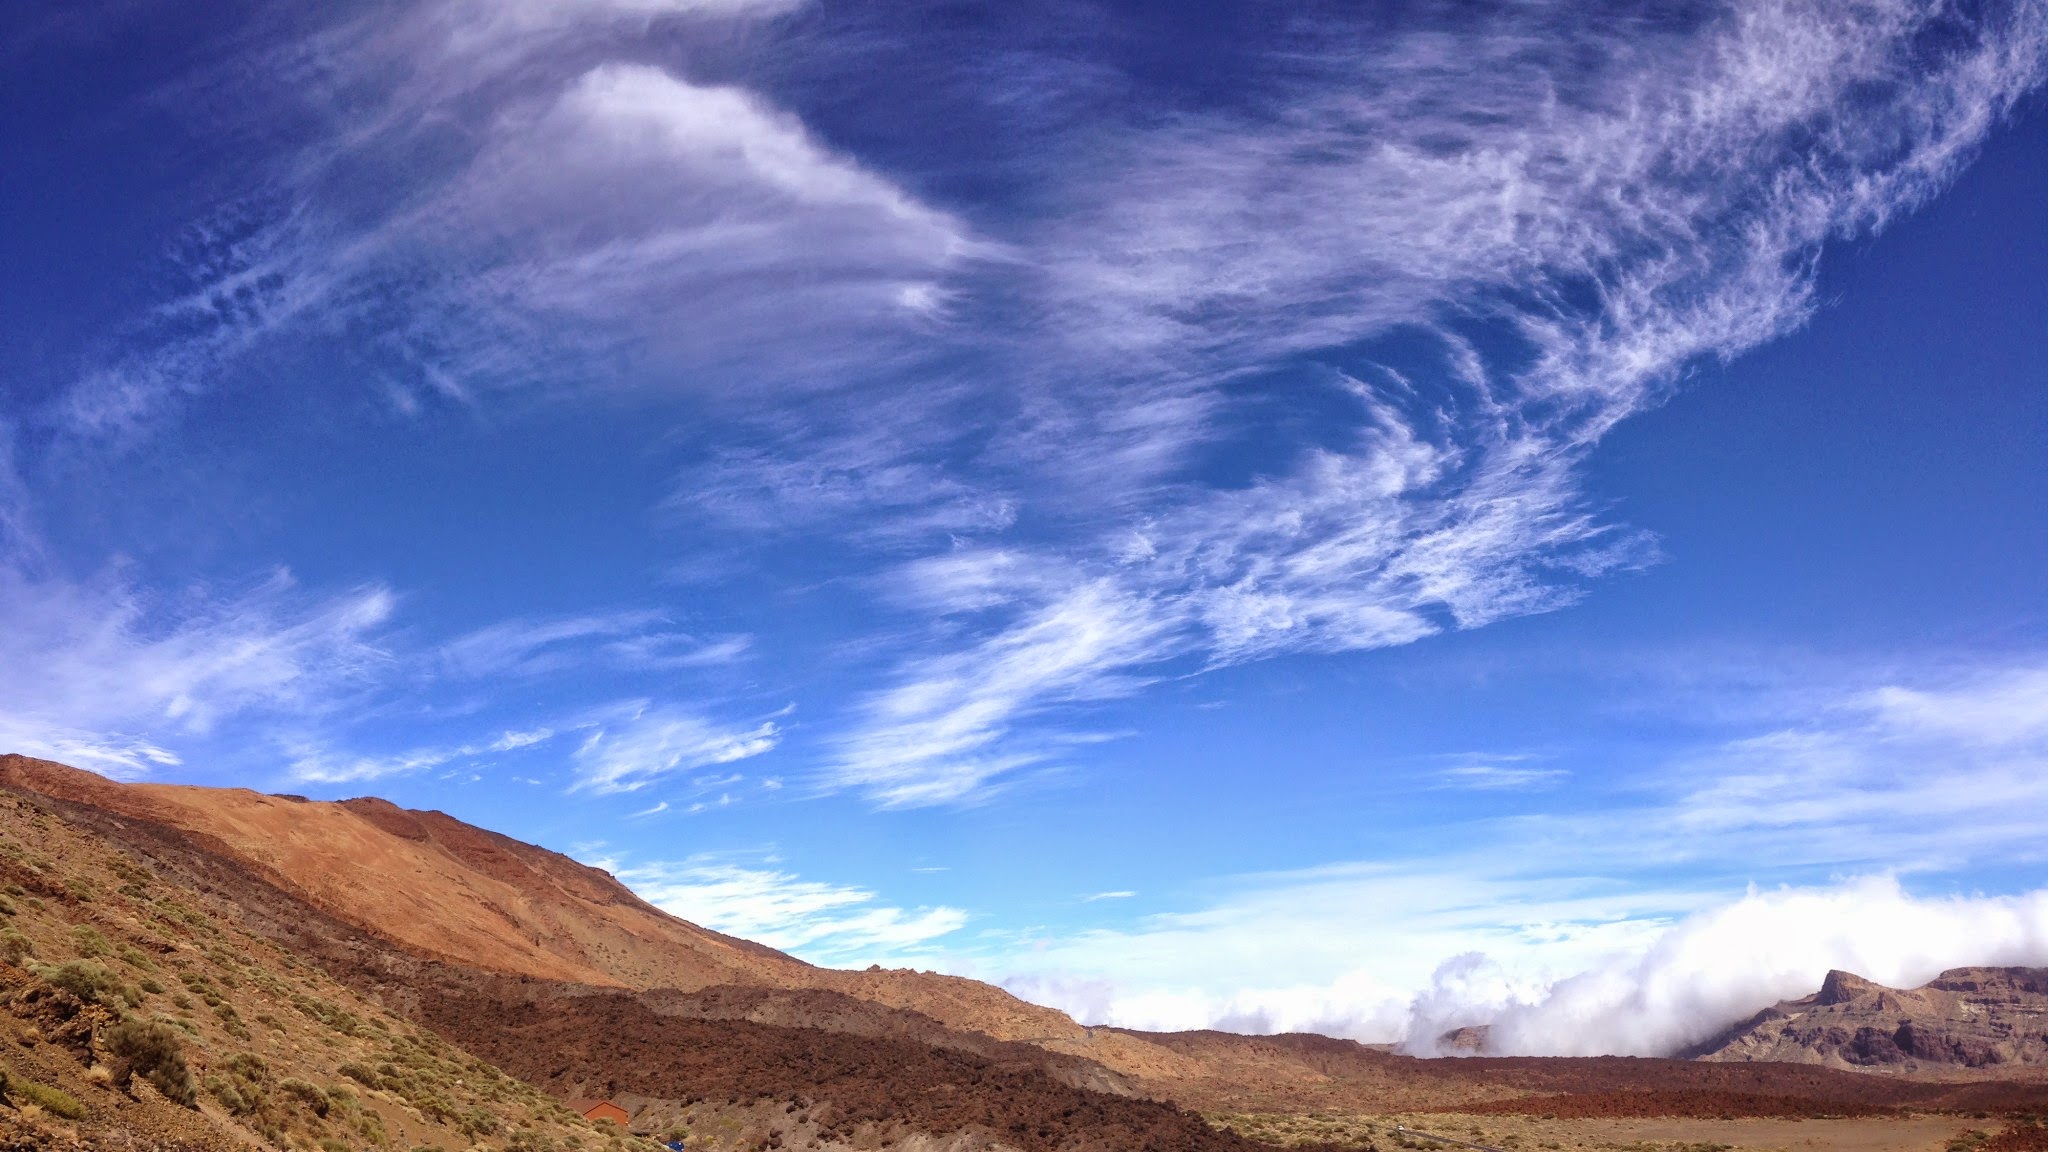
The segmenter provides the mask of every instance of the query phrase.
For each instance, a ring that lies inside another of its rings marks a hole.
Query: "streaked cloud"
[[[1555,768],[1540,768],[1517,762],[1511,758],[1505,762],[1485,761],[1462,764],[1444,769],[1438,774],[1443,787],[1486,791],[1499,790],[1519,790],[1555,784],[1570,775],[1567,769]]]
[[[1602,521],[1580,492],[1579,463],[1614,425],[1659,400],[1692,362],[1730,358],[1795,328],[1811,314],[1814,267],[1825,242],[1876,230],[1943,188],[1998,117],[2043,77],[2048,20],[2034,5],[1973,17],[1908,4],[1746,6],[1675,34],[1588,24],[1566,8],[1494,9],[1456,42],[1428,29],[1335,48],[1275,117],[1270,109],[1184,118],[1168,130],[1107,143],[1092,206],[1061,221],[1042,242],[1074,356],[1141,367],[1070,391],[1049,380],[1015,443],[1067,468],[1063,496],[1110,513],[1108,531],[1006,558],[1031,580],[979,586],[983,616],[970,644],[904,661],[898,687],[876,694],[833,779],[888,804],[959,802],[1046,758],[1009,734],[1069,703],[1118,693],[1173,660],[1220,665],[1290,653],[1370,649],[1572,604],[1587,578],[1655,561],[1654,541]],[[1217,381],[1398,332],[1420,334],[1437,349],[1428,385],[1399,370],[1324,374],[1352,400],[1352,423],[1235,488],[1185,480],[1191,454],[1231,435],[1216,427]],[[1116,607],[1125,643],[1063,647],[1068,660],[1040,682],[1017,676],[1016,653],[1080,598]],[[1920,51],[1930,37],[1953,46],[1935,57]]]
[[[181,738],[200,738],[231,719],[259,715],[317,718],[366,690],[384,674],[391,657],[379,642],[397,603],[391,591],[375,585],[327,595],[307,594],[284,572],[275,572],[248,588],[200,591],[181,598],[153,597],[112,572],[91,583],[76,583],[0,565],[0,663],[19,672],[0,683],[0,726],[12,747],[131,777],[181,760],[174,749]]]
[[[588,722],[589,732],[571,758],[578,774],[576,787],[601,794],[638,791],[674,775],[707,766],[731,764],[770,752],[780,741],[780,732],[773,720],[751,725],[722,725],[690,712],[644,700],[616,706]],[[707,789],[735,782],[729,777],[699,785]]]
[[[459,676],[477,678],[548,675],[583,666],[605,664],[639,670],[709,667],[731,663],[747,654],[751,639],[736,635],[700,637],[673,629],[664,613],[642,610],[538,620],[520,619],[502,621],[470,632],[440,645],[437,657],[443,671]]]
[[[272,162],[247,193],[193,226],[173,262],[187,289],[137,324],[121,354],[89,366],[48,416],[58,426],[90,439],[143,437],[188,397],[220,386],[244,359],[294,336],[343,332],[398,411],[477,403],[504,391],[670,387],[704,375],[778,381],[900,355],[945,307],[954,270],[995,251],[956,220],[818,141],[799,120],[748,88],[701,82],[643,59],[637,44],[656,27],[778,16],[801,5],[775,2],[508,4],[445,0],[399,14],[348,18],[231,70],[245,113],[258,119],[293,106],[332,122],[326,136]],[[273,86],[276,104],[245,98],[259,84]]]
[[[789,872],[707,857],[675,862],[654,862],[618,868],[617,876],[650,902],[676,915],[715,930],[768,944],[816,963],[850,966],[913,957],[933,943],[956,932],[969,921],[965,911],[945,906],[907,908],[885,904],[877,894],[861,887],[806,880]]]
[[[1321,21],[1284,31],[1312,48],[1263,59],[1259,97],[1078,124],[1014,121],[1037,146],[1013,170],[1019,208],[975,217],[829,139],[777,97],[648,48],[652,31],[710,40],[743,23],[767,45],[802,6],[776,2],[493,4],[446,0],[391,19],[344,20],[274,54],[265,75],[335,117],[322,139],[276,161],[272,185],[193,229],[190,291],[161,307],[163,331],[81,377],[51,418],[90,437],[142,426],[261,342],[318,325],[374,359],[386,398],[401,409],[653,390],[689,410],[702,447],[669,505],[709,514],[714,547],[742,551],[787,531],[854,545],[834,575],[881,589],[923,586],[923,618],[874,641],[897,648],[892,671],[855,705],[815,781],[893,806],[973,802],[1090,738],[1085,710],[1163,676],[1294,654],[1371,650],[1574,604],[1591,579],[1656,562],[1655,540],[1611,521],[1581,490],[1581,463],[1613,426],[1659,401],[1692,364],[1737,356],[1804,323],[1823,246],[1872,233],[1937,193],[2045,69],[2048,17],[2030,2],[1967,11],[1895,1],[1745,3],[1683,20],[1614,22],[1568,5],[1498,5],[1391,25]],[[622,622],[593,616],[475,635],[450,658],[506,670],[551,668],[579,643],[665,667],[739,642],[598,635]],[[1314,430],[1266,426],[1260,380],[1320,390]]]
[[[452,764],[533,747],[551,740],[555,733],[547,728],[526,731],[507,731],[489,741],[455,746],[423,748],[388,756],[353,755],[310,745],[302,745],[292,760],[289,771],[294,779],[308,783],[329,784],[362,782],[427,771]]]

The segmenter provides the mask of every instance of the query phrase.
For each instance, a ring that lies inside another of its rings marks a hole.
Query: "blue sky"
[[[429,0],[363,5],[29,5],[0,23],[0,350],[0,744],[127,777],[433,806],[609,867],[668,908],[823,962],[931,967],[986,977],[1090,1019],[1156,1027],[1310,1028],[1412,1043],[1484,1019],[1518,1051],[1661,1051],[1845,966],[1900,981],[1963,962],[2048,963],[2041,827],[2048,813],[2048,122],[2048,9],[2042,3],[1395,6],[1093,4],[861,6],[787,0]]]

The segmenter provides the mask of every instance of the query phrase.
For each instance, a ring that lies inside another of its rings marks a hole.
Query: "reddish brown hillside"
[[[540,979],[636,989],[696,989],[717,985],[830,990],[998,1037],[1068,1047],[1087,1045],[1090,1057],[1117,1059],[1147,1072],[1172,1071],[1173,1060],[1120,1037],[1089,1043],[1089,1034],[1062,1013],[1022,1001],[988,984],[926,972],[822,970],[764,946],[705,929],[652,907],[607,873],[550,851],[467,825],[441,813],[410,811],[377,799],[319,802],[234,789],[123,783],[48,761],[0,755],[0,785],[135,820],[171,827],[343,922],[420,957]]]
[[[817,1070],[796,1057],[804,1051],[841,1051],[862,1070],[830,1093],[854,1117],[873,1091],[886,1092],[894,1052],[972,1097],[964,1111],[932,1111],[929,1123],[1006,1127],[1017,1118],[982,1096],[1006,1083],[1030,1095],[1039,1119],[1070,1091],[1146,1096],[1216,1112],[1384,1112],[1580,1094],[1611,1094],[1587,1105],[1607,1114],[1663,1113],[1675,1108],[1829,1114],[1899,1104],[2012,1111],[2048,1106],[2044,1085],[1951,1084],[1932,1094],[1855,1073],[1808,1065],[1637,1060],[1472,1059],[1421,1061],[1322,1036],[1249,1037],[1215,1032],[1156,1034],[1079,1027],[1066,1017],[975,981],[908,971],[832,971],[686,923],[643,902],[606,873],[435,813],[408,812],[376,799],[326,803],[233,790],[122,784],[47,762],[0,755],[0,788],[18,792],[190,888],[250,928],[399,1015],[436,1024],[518,1064],[522,1045],[542,1040],[519,1022],[532,1015],[630,1027],[648,1045],[638,1063],[601,1044],[556,1067],[520,1066],[529,1077],[563,1090],[607,1084],[669,1100],[720,1087],[718,1065],[655,1058],[662,1034],[721,1037],[789,1070],[789,1092]],[[1166,1114],[1129,1112],[1133,1134]]]
[[[53,762],[0,755],[0,784],[180,829],[324,911],[422,955],[510,973],[612,986],[694,988],[723,983],[800,983],[809,966],[776,951],[690,925],[647,904],[607,874],[549,851],[463,824],[440,813],[411,812],[377,799],[313,802],[237,789],[119,783]]]

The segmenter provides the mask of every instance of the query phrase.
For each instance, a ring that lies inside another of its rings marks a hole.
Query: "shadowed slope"
[[[465,824],[441,813],[409,811],[378,799],[319,802],[236,789],[121,783],[46,760],[0,755],[0,785],[180,831],[214,854],[239,862],[271,884],[363,932],[418,956],[503,973],[599,986],[692,990],[716,985],[825,990],[928,1016],[948,1026],[1080,1052],[1155,1074],[1177,1071],[1173,1056],[1124,1037],[1095,1037],[1058,1011],[1027,1003],[993,986],[962,978],[901,970],[844,971],[818,968],[772,949],[697,926],[653,907],[607,873],[553,852]]]
[[[1080,1027],[1064,1016],[970,980],[909,971],[832,971],[689,924],[644,903],[606,873],[435,813],[413,813],[374,799],[325,804],[236,790],[121,784],[47,762],[0,756],[0,787],[21,791],[236,911],[242,922],[400,1015],[428,1022],[519,1065],[525,1075],[563,1091],[613,1086],[676,1109],[692,1094],[724,1092],[740,1067],[663,1046],[662,1036],[691,1035],[759,1056],[755,1074],[795,1092],[817,1068],[808,1053],[836,1051],[847,1057],[828,1080],[846,1118],[893,1094],[897,1067],[969,1095],[1008,1084],[1050,1109],[1068,1093],[1173,1100],[1207,1112],[1364,1112],[1478,1105],[1560,1094],[1613,1094],[1601,1114],[1764,1107],[1783,1115],[1825,1114],[1901,1104],[2008,1108],[2048,1104],[2042,1085],[1925,1085],[1900,1095],[1897,1083],[1812,1065],[1601,1059],[1417,1060],[1318,1035],[1252,1037],[1212,1032],[1160,1034]],[[1017,1115],[979,1102],[964,1111],[933,1110],[925,1123],[1011,1124]],[[1127,1113],[1133,1134],[1166,1123],[1171,1143],[1208,1140],[1176,1119],[1142,1110]],[[579,1028],[622,1029],[638,1038],[632,1061],[611,1047],[574,1043]],[[562,1059],[528,1067],[520,1045],[542,1044]]]
[[[1891,989],[1847,972],[1831,971],[1816,994],[1769,1007],[1699,1047],[1698,1058],[1714,1061],[1778,1061],[1920,1076],[1973,1074],[2048,1066],[2048,968],[1979,968],[1950,969],[1919,989]]]

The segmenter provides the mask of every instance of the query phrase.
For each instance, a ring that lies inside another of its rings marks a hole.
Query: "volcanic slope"
[[[487,1140],[501,1147],[625,1149],[623,1134],[591,1125],[536,1088],[499,1071],[417,1024],[397,1018],[240,923],[237,915],[26,797],[0,794],[0,1148],[220,1152],[266,1145],[280,1148],[465,1147]]]
[[[547,850],[431,812],[407,811],[378,798],[317,802],[244,790],[117,782],[58,763],[0,754],[0,786],[179,833],[204,852],[233,862],[282,892],[408,955],[498,973],[600,987],[691,990],[726,985],[792,990],[820,990],[919,1014],[946,1026],[1078,1055],[1135,1077],[1172,1081],[1202,1074],[1181,1056],[1132,1036],[1084,1028],[1059,1011],[1027,1003],[992,985],[940,974],[899,970],[845,971],[815,967],[778,951],[693,925],[648,904],[608,874]]]
[[[1899,1105],[2004,1109],[2048,1107],[2041,1085],[1911,1085],[1813,1065],[1660,1060],[1412,1059],[1325,1037],[1094,1030],[971,981],[911,972],[835,972],[682,922],[642,902],[605,873],[434,813],[407,812],[380,801],[313,802],[236,790],[121,784],[47,762],[0,756],[0,785],[127,853],[362,998],[556,1093],[630,1095],[643,1117],[667,1117],[695,1134],[695,1145],[744,1152],[798,1140],[791,1116],[804,1116],[801,1147],[861,1146],[914,1133],[1024,1147],[1213,1147],[1218,1134],[1168,1100],[1208,1113],[1376,1112],[1449,1107],[1536,1108],[1563,1094],[1607,1093],[1602,1110],[1677,1115],[1761,1108],[1780,1113],[1826,1115]]]
[[[263,1142],[285,1149],[468,1148],[507,1152],[621,1152],[647,1143],[566,1112],[561,1097],[614,1096],[633,1106],[637,1131],[682,1136],[703,1152],[870,1152],[899,1145],[931,1152],[1265,1152],[1257,1145],[1173,1105],[1134,1096],[1097,1064],[946,1027],[927,1017],[823,990],[716,988],[655,993],[492,972],[410,953],[350,926],[177,829],[12,787],[0,793],[0,884],[12,883],[0,936],[0,1032],[27,1050],[8,1070],[16,1107],[0,1107],[0,1149],[60,1147],[75,1136],[85,1148],[217,1149]],[[136,1020],[178,1057],[161,1090],[118,1036]],[[518,1063],[516,1080],[475,1055],[474,1044]]]
[[[2048,1066],[2048,969],[1979,967],[1949,970],[1917,989],[1892,989],[1841,970],[1829,972],[1817,993],[1767,1008],[1700,1047],[1695,1055],[1709,1061],[1774,1061],[1928,1077],[1958,1076]]]

